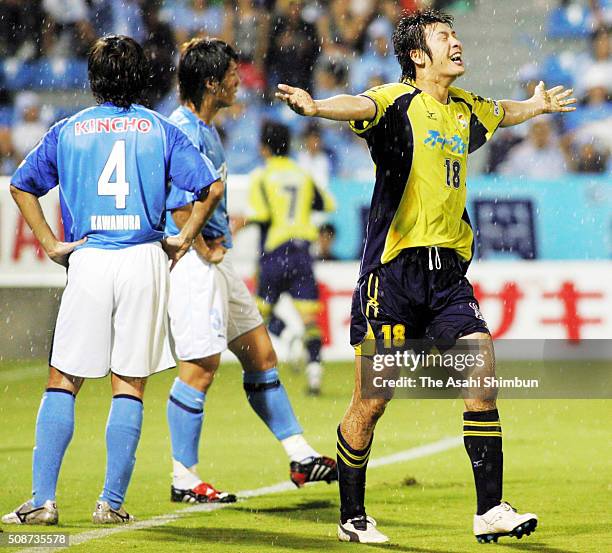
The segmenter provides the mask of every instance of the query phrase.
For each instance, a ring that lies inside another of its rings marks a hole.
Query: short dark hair
[[[212,38],[195,38],[183,44],[178,69],[178,76],[180,97],[182,102],[191,101],[195,108],[199,111],[206,88],[206,84],[210,81],[221,82],[227,72],[231,61],[238,61],[238,55],[232,47],[223,40]]]
[[[149,83],[150,75],[150,65],[143,49],[134,39],[123,35],[108,35],[98,39],[89,51],[88,60],[88,76],[92,93],[98,103],[110,102],[118,107],[129,108],[132,104],[141,102],[144,90]]]
[[[289,127],[283,124],[271,121],[265,121],[262,126],[260,138],[261,145],[269,148],[274,156],[285,156],[289,153],[290,147],[290,132]]]
[[[416,76],[416,67],[410,56],[411,50],[421,50],[431,59],[432,54],[426,42],[425,29],[428,25],[439,23],[447,24],[452,28],[454,20],[453,16],[439,11],[429,9],[408,14],[404,14],[399,21],[393,34],[393,44],[395,53],[402,70],[402,80],[409,79],[414,79]]]
[[[336,234],[336,227],[331,223],[323,223],[319,228],[319,234],[327,234],[333,236],[337,235]]]

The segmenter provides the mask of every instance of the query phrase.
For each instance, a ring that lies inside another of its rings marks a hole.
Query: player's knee
[[[278,361],[276,353],[273,346],[267,347],[257,355],[250,359],[249,367],[243,367],[248,371],[265,371],[273,368],[277,366]]]
[[[219,356],[215,355],[207,358],[187,361],[179,361],[179,372],[178,370],[179,379],[186,384],[200,391],[205,392],[209,389],[213,382],[219,363]]]
[[[78,393],[84,381],[83,378],[67,374],[60,371],[54,367],[50,366],[49,369],[49,374],[47,384],[47,388],[56,388],[66,390],[70,392],[76,396]]]

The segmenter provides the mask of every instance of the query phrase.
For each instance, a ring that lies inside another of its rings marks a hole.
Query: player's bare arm
[[[164,242],[164,248],[172,262],[171,269],[185,253],[193,243],[198,253],[211,263],[219,256],[219,252],[213,253],[203,240],[198,240],[201,230],[212,214],[223,197],[225,188],[222,180],[217,180],[204,190],[205,195],[191,205],[173,211],[173,218],[181,231],[178,235],[167,237]]]
[[[534,95],[530,99],[523,101],[502,100],[501,103],[505,111],[505,116],[500,126],[507,127],[522,123],[536,116],[547,113],[562,113],[575,111],[576,98],[572,97],[573,89],[566,89],[563,85],[556,86],[547,90],[544,83],[541,80],[535,90]]]
[[[46,253],[51,260],[61,265],[68,266],[68,258],[74,249],[85,242],[87,238],[72,242],[65,242],[58,240],[49,226],[46,220],[39,201],[36,196],[28,192],[23,191],[11,185],[10,189],[12,196],[23,216]]]
[[[366,97],[349,95],[338,95],[324,100],[314,100],[308,92],[302,89],[284,84],[279,84],[275,96],[286,103],[292,110],[303,116],[318,117],[339,121],[364,120],[372,120],[376,115],[376,108],[374,103]]]

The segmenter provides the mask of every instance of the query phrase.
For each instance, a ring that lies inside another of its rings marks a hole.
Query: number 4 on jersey
[[[116,140],[106,163],[98,180],[98,195],[103,196],[115,196],[115,207],[118,209],[126,209],[126,198],[129,194],[129,184],[126,180],[126,175],[125,162],[126,158],[125,145],[125,140]],[[111,181],[114,172],[115,180]]]

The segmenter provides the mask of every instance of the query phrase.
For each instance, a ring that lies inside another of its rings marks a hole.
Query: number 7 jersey
[[[472,256],[473,234],[466,209],[467,155],[480,147],[491,137],[505,115],[500,104],[454,87],[449,88],[448,104],[442,104],[428,94],[405,82],[378,86],[362,94],[373,101],[376,107],[376,116],[370,121],[352,121],[349,126],[358,135],[366,139],[373,160],[376,166],[376,181],[373,193],[360,274],[365,274],[395,258],[403,249],[424,246],[435,246],[453,249],[468,262]]]
[[[218,179],[218,175],[201,157],[198,151],[181,130],[157,113],[137,104],[125,109],[107,103],[86,109],[54,125],[21,164],[11,180],[13,186],[40,197],[59,184],[62,216],[65,240],[72,241],[89,237],[83,247],[115,249],[162,240],[164,234],[166,199],[171,183],[198,196],[202,190]]]

